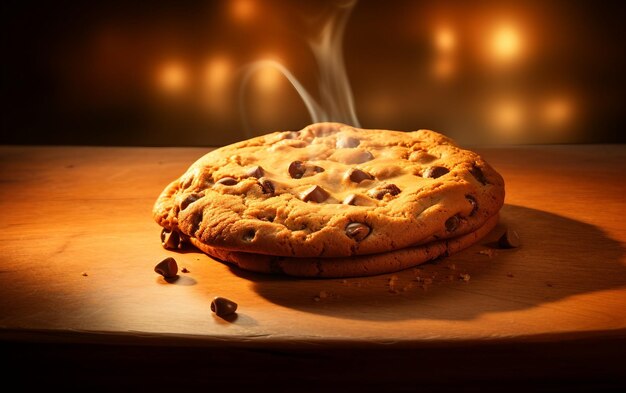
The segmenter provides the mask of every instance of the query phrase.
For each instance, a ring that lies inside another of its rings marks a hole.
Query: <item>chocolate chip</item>
[[[321,167],[317,166],[313,166],[312,169],[313,172],[316,173],[320,173],[325,171],[325,169]]]
[[[264,194],[274,195],[275,191],[275,186],[270,180],[262,178],[259,181],[259,185],[260,185]]]
[[[360,140],[352,137],[347,136],[343,136],[339,138],[338,138],[336,142],[336,148],[353,148],[359,146],[360,142]]]
[[[425,178],[431,178],[435,179],[440,177],[448,173],[449,173],[449,169],[439,166],[434,166],[428,168],[424,171],[422,176]]]
[[[238,305],[234,302],[226,298],[220,297],[219,296],[214,298],[212,302],[210,307],[212,312],[214,312],[217,316],[222,317],[230,315],[235,313],[237,309]]]
[[[301,179],[304,174],[306,170],[305,166],[304,165],[301,161],[293,161],[289,166],[288,170],[291,177],[297,179]]]
[[[249,177],[255,177],[259,179],[264,176],[264,171],[262,167],[260,166],[254,166],[247,169],[246,174]]]
[[[330,195],[327,191],[326,191],[321,187],[316,185],[309,188],[300,194],[301,199],[306,202],[311,201],[320,203],[326,200]]]
[[[154,269],[155,272],[161,275],[165,278],[174,278],[177,276],[178,268],[177,264],[174,258],[170,257],[167,257],[156,265]]]
[[[352,222],[345,227],[345,232],[348,237],[352,238],[357,241],[361,241],[369,235],[371,231],[370,227],[362,223],[356,222]]]
[[[472,209],[469,215],[470,217],[474,215],[477,211],[478,209],[478,205],[476,199],[471,195],[465,195],[466,198],[472,207]]]
[[[179,249],[182,245],[182,241],[177,231],[171,231],[164,228],[161,233],[161,240],[162,246],[166,249]]]
[[[220,184],[226,186],[230,186],[235,185],[238,183],[236,179],[232,177],[223,177],[216,182],[216,184]]]
[[[251,242],[254,238],[256,234],[256,230],[254,229],[248,229],[243,235],[242,240],[246,242]]]
[[[471,169],[470,172],[480,183],[484,185],[489,184],[489,183],[481,169],[481,168],[474,164]]]
[[[372,180],[375,178],[372,175],[359,169],[351,169],[350,168],[348,177],[352,182],[359,183],[364,180]]]
[[[396,185],[392,184],[387,184],[371,189],[368,193],[371,197],[377,199],[382,200],[384,196],[388,194],[393,196],[398,195],[401,191]]]
[[[457,229],[459,223],[459,219],[457,215],[451,217],[446,220],[445,225],[447,231],[451,232]]]
[[[356,205],[356,202],[357,198],[355,194],[350,194],[344,198],[342,202],[342,204],[349,205]]]
[[[499,246],[502,248],[516,248],[520,246],[520,240],[519,236],[516,231],[509,230],[507,229],[505,233],[501,236],[498,242]]]
[[[199,196],[194,194],[195,195],[190,195],[185,198],[181,203],[180,206],[180,210],[184,210],[185,209],[192,203],[198,200],[199,198]]]

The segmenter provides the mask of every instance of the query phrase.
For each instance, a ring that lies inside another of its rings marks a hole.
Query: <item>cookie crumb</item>
[[[394,293],[398,293],[398,290],[396,286],[399,279],[397,275],[393,275],[389,278],[388,283],[388,288],[389,292]]]
[[[490,259],[491,258],[496,254],[495,250],[488,248],[489,249],[484,249],[479,251],[478,253],[483,255],[487,255]]]
[[[341,284],[346,285],[348,283],[347,280],[343,279],[339,282],[341,282]]]
[[[314,296],[313,299],[315,302],[319,302],[321,300],[319,296]]]
[[[449,270],[456,270],[456,265],[454,264],[450,264],[446,266]]]
[[[466,273],[461,273],[463,274],[459,274],[459,279],[464,281],[466,282],[470,281],[470,275]]]
[[[86,272],[82,272],[82,276],[87,277],[88,275],[88,273]]]
[[[181,272],[183,273],[187,273],[191,272],[185,267],[182,267]]]

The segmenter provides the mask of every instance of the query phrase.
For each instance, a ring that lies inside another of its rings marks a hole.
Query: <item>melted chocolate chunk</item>
[[[251,242],[254,238],[256,234],[256,230],[252,229],[248,229],[243,235],[242,240],[246,242]]]
[[[226,186],[232,186],[237,184],[238,183],[236,179],[232,177],[226,177],[219,179],[216,183],[216,184],[220,184]]]
[[[481,168],[474,164],[471,169],[470,172],[474,178],[475,178],[483,185],[489,184],[489,183],[481,169]]]
[[[181,211],[185,209],[192,203],[198,200],[200,196],[193,194],[188,196],[181,202],[180,207],[180,209]]]
[[[343,136],[339,138],[338,138],[336,142],[336,148],[353,148],[359,146],[360,142],[360,140],[352,137],[347,136]]]
[[[261,178],[258,182],[261,187],[264,194],[274,195],[275,191],[275,187],[273,183],[269,180],[264,178]]]
[[[385,195],[389,194],[393,196],[398,195],[401,191],[396,185],[392,184],[387,184],[371,189],[368,193],[371,197],[377,199],[382,200]]]
[[[252,166],[254,167],[250,167],[246,172],[247,176],[250,177],[255,177],[259,179],[264,176],[264,171],[262,167],[260,166]]]
[[[322,187],[315,185],[302,192],[300,196],[302,200],[306,202],[311,201],[320,203],[326,200],[330,195],[327,191],[325,191]]]
[[[434,166],[428,168],[424,171],[422,176],[425,178],[431,178],[435,179],[440,177],[448,173],[449,173],[449,169],[439,166]]]
[[[451,232],[457,229],[459,223],[459,219],[457,215],[451,217],[446,220],[445,225],[447,231]]]
[[[351,169],[350,168],[348,177],[352,182],[359,183],[364,180],[372,180],[375,178],[372,175],[359,169]]]
[[[352,222],[346,226],[345,231],[346,235],[351,238],[357,241],[361,241],[369,235],[371,231],[370,227],[362,223]]]
[[[319,166],[313,165],[308,163],[304,163],[301,161],[295,161],[290,164],[288,171],[291,177],[295,179],[299,179],[303,177],[311,176],[315,174],[320,173],[325,171],[325,169]]]
[[[465,195],[466,198],[471,205],[472,207],[472,209],[469,215],[470,217],[474,215],[477,211],[478,209],[478,205],[476,199],[471,195]]]
[[[357,198],[355,194],[350,194],[344,198],[342,202],[342,204],[349,205],[356,205],[356,202]]]

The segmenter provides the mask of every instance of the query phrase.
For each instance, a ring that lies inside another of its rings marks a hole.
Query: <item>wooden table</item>
[[[314,390],[316,381],[347,390],[391,390],[418,386],[434,388],[465,387],[497,390],[536,386],[613,387],[624,383],[626,336],[626,201],[626,146],[532,146],[476,148],[505,178],[507,195],[499,226],[483,242],[440,262],[401,272],[367,278],[308,280],[259,275],[239,271],[192,250],[176,253],[161,248],[158,227],[151,217],[151,206],[162,189],[209,149],[198,148],[0,147],[0,200],[3,234],[0,238],[0,343],[11,362],[10,373],[24,375],[23,381],[63,385],[131,386],[203,386],[205,382],[253,388],[264,382],[276,389],[300,384],[299,390]],[[170,255],[190,271],[171,284],[153,272],[155,263]],[[209,304],[219,294],[239,303],[237,317],[225,320],[211,314]],[[506,227],[517,230],[524,244],[516,250],[493,249],[493,243]]]

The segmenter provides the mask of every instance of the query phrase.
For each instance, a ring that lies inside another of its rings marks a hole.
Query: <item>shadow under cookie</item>
[[[620,262],[624,255],[624,249],[619,242],[610,238],[594,226],[542,211],[514,205],[504,205],[498,226],[483,240],[458,254],[399,272],[369,277],[338,279],[300,279],[264,274],[250,273],[232,266],[233,273],[252,282],[254,291],[272,303],[302,311],[346,319],[383,321],[412,319],[467,320],[489,313],[526,309],[574,295],[626,286],[626,268]],[[509,249],[492,248],[507,227],[519,233],[522,243],[519,248]]]

